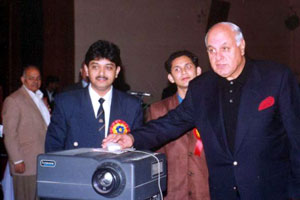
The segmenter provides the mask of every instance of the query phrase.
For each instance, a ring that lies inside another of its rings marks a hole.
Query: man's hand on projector
[[[106,148],[108,143],[110,142],[117,143],[123,148],[121,149],[129,148],[133,146],[134,140],[133,136],[130,134],[124,134],[126,135],[120,134],[109,134],[104,140],[103,138],[102,144],[102,148]]]

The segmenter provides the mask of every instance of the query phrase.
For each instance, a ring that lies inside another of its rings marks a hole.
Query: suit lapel
[[[243,87],[240,101],[238,117],[237,125],[236,129],[235,148],[235,153],[238,153],[238,151],[241,146],[242,142],[247,134],[250,126],[251,125],[251,121],[257,112],[259,99],[258,98],[259,96],[257,92],[258,90],[261,85],[260,81],[261,81],[260,73],[259,75],[251,65],[251,71],[249,72],[248,79],[244,87]]]
[[[45,129],[47,129],[47,125],[39,109],[31,97],[23,86],[21,88],[22,93],[24,97],[24,101],[26,101],[32,108],[39,117],[40,119],[40,121],[42,121],[44,125]]]
[[[217,78],[215,79],[213,87],[207,90],[210,93],[205,97],[208,98],[204,101],[209,103],[207,107],[207,116],[214,133],[216,134],[218,141],[224,152],[230,153],[229,149],[227,145],[227,142],[225,130],[223,118],[222,103],[221,93],[221,89],[218,85],[218,80]]]
[[[120,105],[121,103],[120,99],[118,98],[120,98],[118,93],[119,92],[114,89],[113,90],[112,99],[110,113],[109,127],[110,129],[110,126],[113,122],[114,121],[121,118],[121,114],[122,106]]]
[[[89,94],[88,88],[89,87],[85,88],[82,96],[81,97],[80,104],[81,104],[80,108],[81,108],[80,115],[82,120],[86,122],[80,124],[84,124],[84,128],[89,127],[94,127],[95,121],[95,116],[92,104],[91,98]],[[90,126],[87,126],[88,125]]]
[[[178,101],[177,93],[173,95],[170,99],[170,101],[168,101],[168,106],[167,104],[168,110],[170,110],[176,108],[179,104],[179,99]]]
[[[259,95],[257,92],[261,86],[261,75],[257,72],[253,66],[248,66],[251,67],[249,72],[247,80],[245,85],[242,89],[242,94],[241,94],[236,132],[235,145],[235,149],[234,153],[236,154],[241,146],[244,139],[248,131],[251,124],[251,120],[255,115],[257,111],[259,102]],[[227,154],[232,155],[229,149],[224,124],[222,106],[222,101],[221,88],[217,86],[218,82],[216,79],[214,82],[215,84],[209,91],[206,102],[210,102],[207,108],[207,112],[208,119],[213,130],[217,136],[219,142],[222,147]]]

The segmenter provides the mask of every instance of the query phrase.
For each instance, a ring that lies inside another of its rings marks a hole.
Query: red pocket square
[[[260,111],[268,108],[274,105],[275,101],[274,97],[270,96],[266,98],[260,103],[258,110]]]

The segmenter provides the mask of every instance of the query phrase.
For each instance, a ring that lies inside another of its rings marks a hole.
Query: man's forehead
[[[25,75],[28,76],[40,76],[40,73],[38,69],[34,68],[29,68],[25,71]]]
[[[235,35],[232,33],[224,31],[219,31],[221,32],[213,32],[208,36],[207,45],[208,49],[210,47],[214,47],[216,45],[220,46],[229,45],[234,45],[235,43]]]
[[[98,58],[100,59],[97,58],[93,60],[91,60],[89,64],[101,64],[99,63],[103,64],[116,65],[115,63],[110,60],[106,58]]]
[[[189,57],[185,55],[181,55],[183,56],[176,57],[176,58],[172,60],[172,66],[179,62],[186,62],[184,63],[188,62],[192,62],[192,59]]]
[[[235,33],[229,25],[223,24],[220,24],[216,25],[217,26],[211,28],[208,33],[208,38],[211,37],[216,37],[222,35],[229,37],[233,35],[235,35]]]

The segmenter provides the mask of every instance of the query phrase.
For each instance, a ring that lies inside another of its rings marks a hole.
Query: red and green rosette
[[[130,133],[130,129],[128,124],[125,121],[121,120],[116,120],[111,124],[110,129],[110,133],[113,134],[126,134]]]

